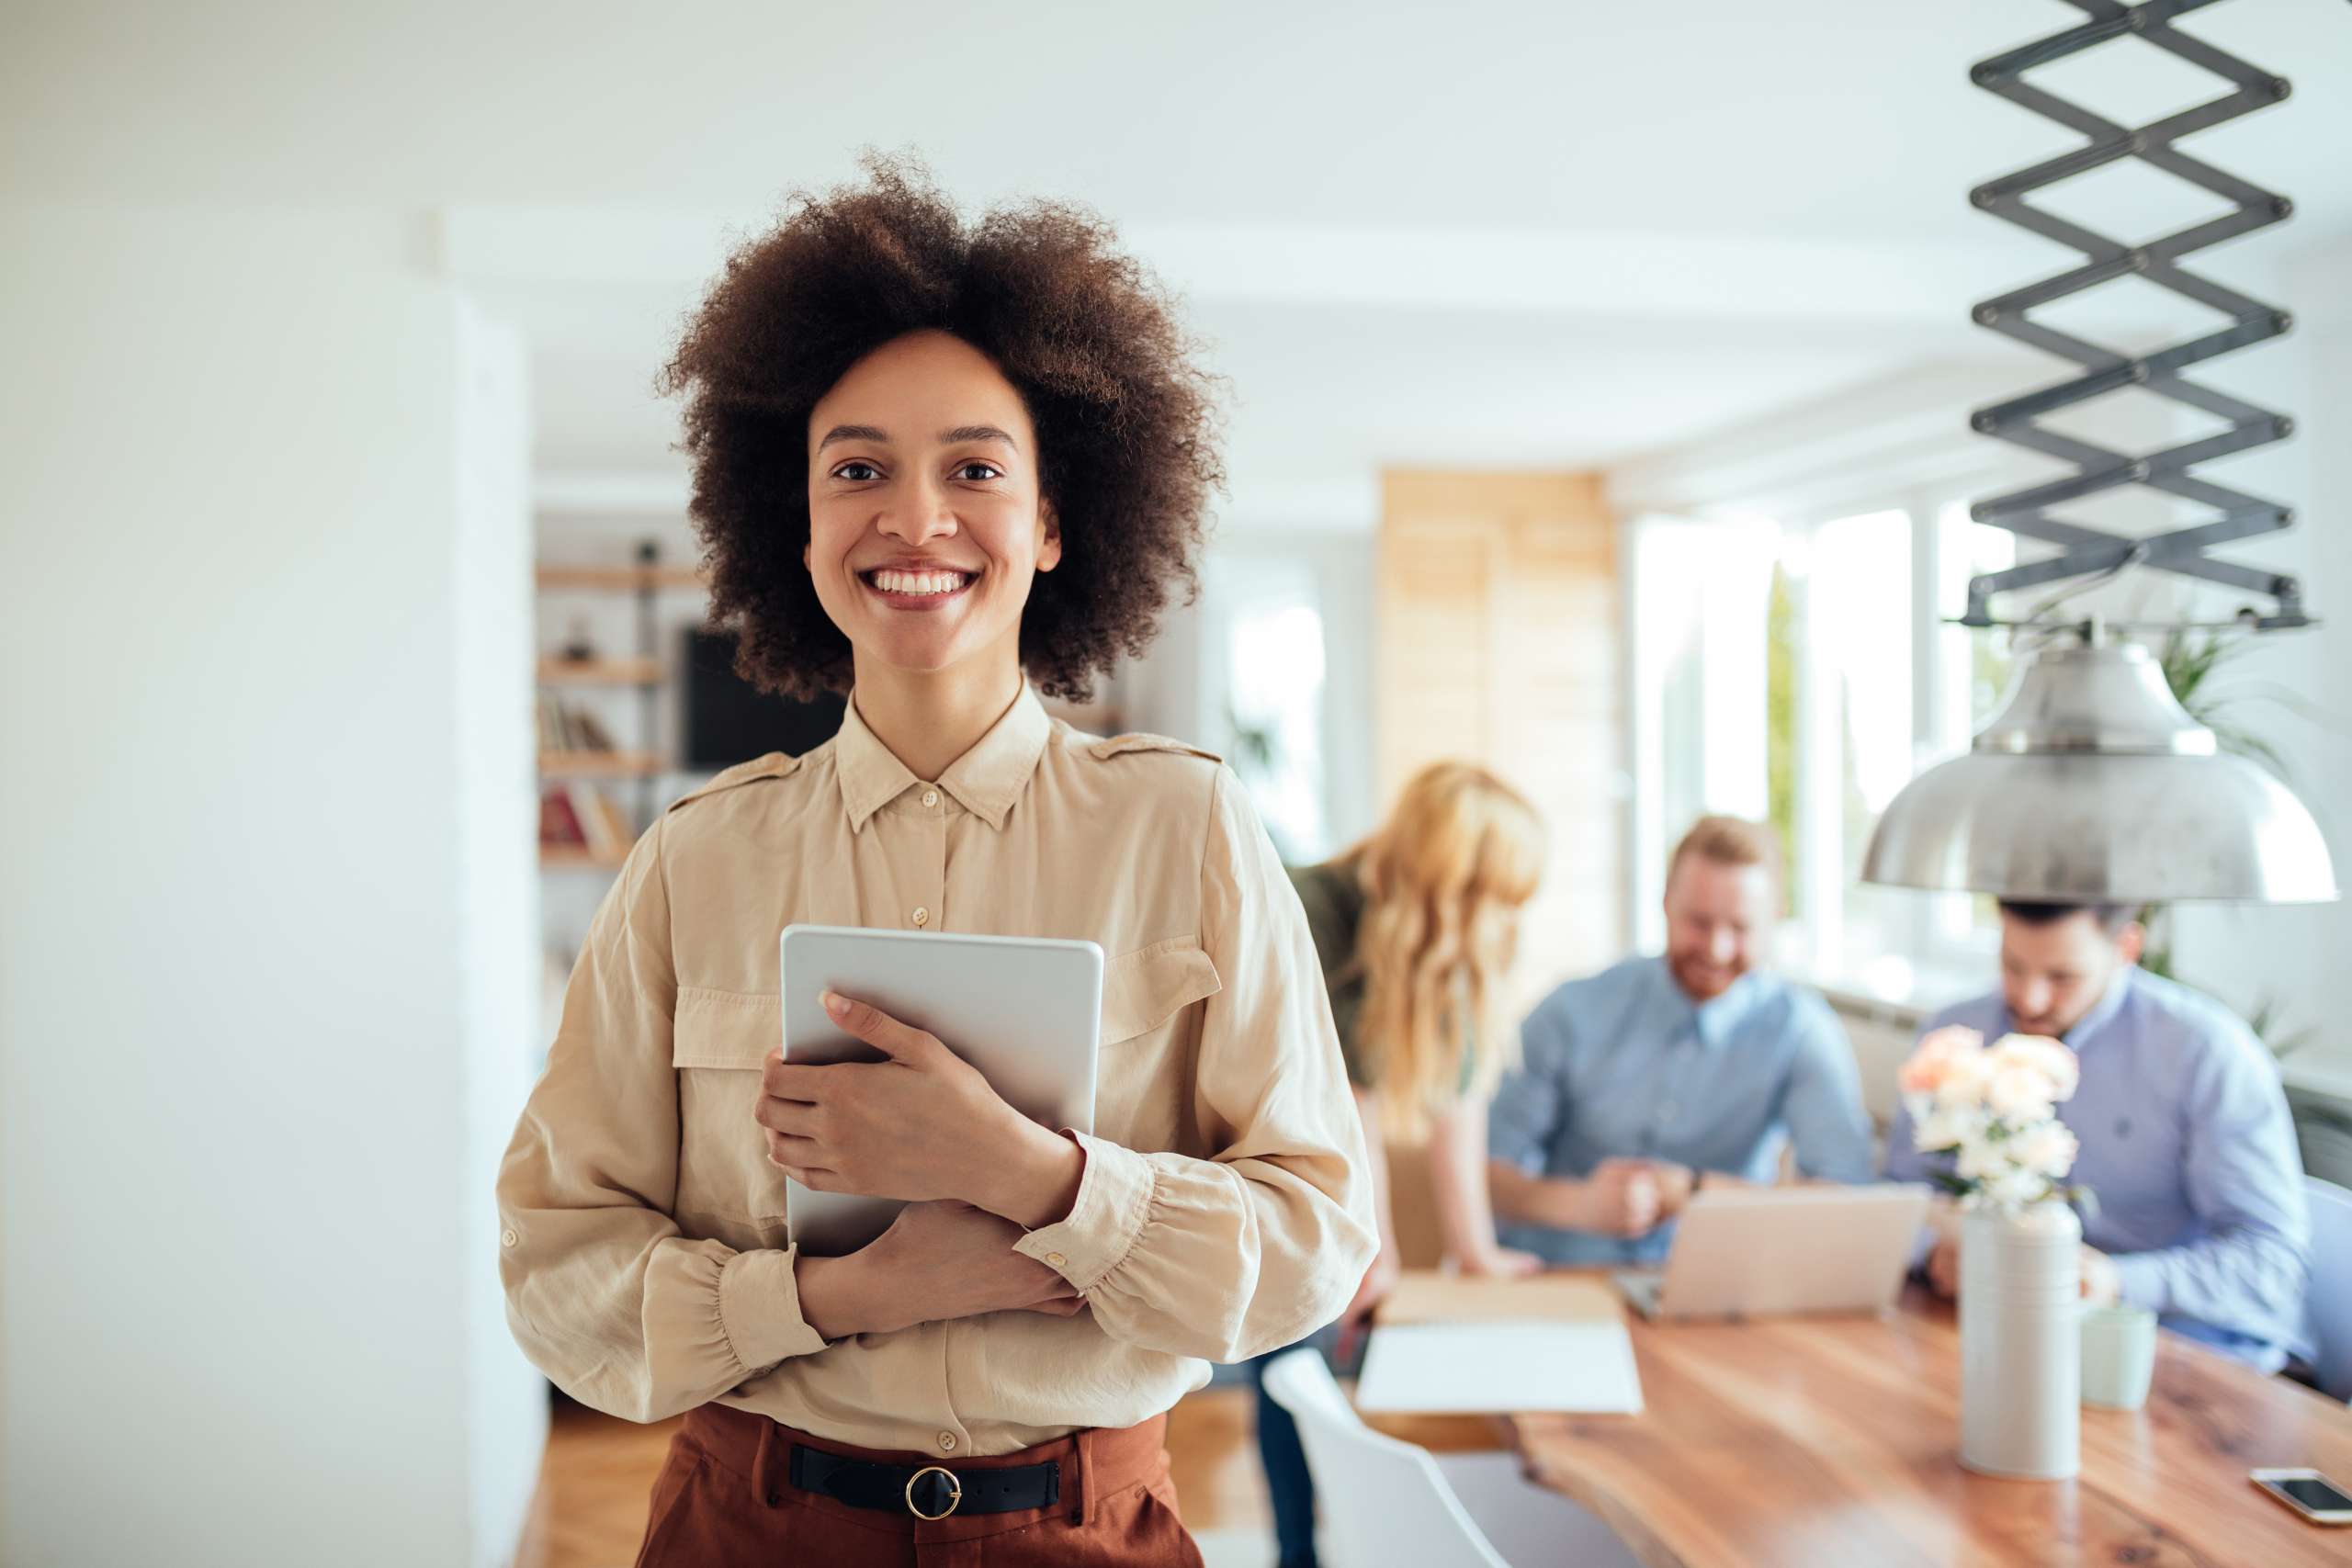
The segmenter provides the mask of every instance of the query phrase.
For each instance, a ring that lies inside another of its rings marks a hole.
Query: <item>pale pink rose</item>
[[[1950,1026],[1929,1032],[1918,1043],[1899,1071],[1898,1087],[1905,1094],[1935,1095],[1955,1063],[1979,1053],[1983,1037],[1976,1032],[1957,1026]]]
[[[2012,1060],[2005,1062],[1996,1057],[1984,1094],[1985,1104],[1996,1115],[2013,1124],[2043,1121],[2051,1115],[2054,1100],[2053,1085],[2040,1065]]]
[[[2032,1128],[2009,1141],[2010,1154],[2020,1167],[2054,1181],[2063,1178],[2070,1171],[2078,1152],[2078,1141],[2064,1124],[2052,1121]]]
[[[1984,1103],[1994,1072],[1993,1064],[1988,1053],[1979,1051],[1955,1055],[1947,1066],[1932,1098],[1941,1106],[1974,1106]]]
[[[2002,1037],[1990,1049],[1996,1060],[2031,1065],[2050,1080],[2052,1100],[2061,1102],[2072,1097],[2079,1083],[2078,1059],[2074,1050],[2051,1037],[2012,1033]]]

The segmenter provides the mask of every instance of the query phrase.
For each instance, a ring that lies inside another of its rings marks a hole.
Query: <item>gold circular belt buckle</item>
[[[927,1466],[918,1471],[910,1477],[905,1488],[905,1499],[910,1511],[914,1517],[926,1521],[934,1521],[952,1516],[960,1505],[963,1490],[960,1480],[953,1472],[938,1466]],[[938,1513],[925,1513],[915,1501],[913,1494],[916,1483],[928,1475],[935,1473],[944,1477],[950,1490],[946,1506]]]

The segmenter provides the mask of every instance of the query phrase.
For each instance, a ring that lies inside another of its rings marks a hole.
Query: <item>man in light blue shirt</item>
[[[2097,1205],[2084,1216],[2084,1294],[2098,1303],[2119,1302],[2156,1311],[2164,1326],[2219,1347],[2267,1371],[2278,1371],[2290,1354],[2311,1355],[2301,1329],[2311,1232],[2291,1118],[2273,1060],[2245,1025],[2216,1000],[2138,968],[2144,932],[2116,907],[2006,903],[2002,907],[2002,990],[1945,1010],[1928,1027],[1966,1026],[1991,1041],[2009,1032],[2057,1037],[2078,1054],[2079,1088],[2056,1111],[2080,1144],[2070,1181],[2091,1188]],[[1889,1138],[1887,1177],[1919,1180],[1944,1161],[1913,1149],[1909,1118],[1899,1113]],[[1947,1239],[1929,1257],[1929,1280],[1947,1295],[1956,1288],[1956,1247]]]
[[[1522,1024],[1523,1065],[1502,1083],[1489,1113],[1490,1185],[1503,1242],[1558,1263],[1656,1262],[1667,1255],[1674,1217],[1698,1186],[1773,1182],[1786,1145],[1806,1177],[1858,1183],[1872,1179],[1871,1133],[1852,1050],[1836,1017],[1817,994],[1751,965],[1765,950],[1779,898],[1776,848],[1768,827],[1713,816],[1696,823],[1670,859],[1665,899],[1668,950],[1559,987]]]

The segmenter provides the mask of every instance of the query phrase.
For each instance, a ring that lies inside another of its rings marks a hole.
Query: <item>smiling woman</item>
[[[763,686],[797,695],[849,686],[851,638],[825,595],[849,592],[833,563],[804,562],[817,526],[881,503],[895,509],[930,504],[948,489],[1000,514],[1035,498],[1062,540],[1055,578],[1036,584],[1020,618],[1020,662],[1045,694],[1083,700],[1120,656],[1142,653],[1173,590],[1192,591],[1203,507],[1221,480],[1212,378],[1193,361],[1194,345],[1139,265],[1115,249],[1109,226],[1080,209],[1042,202],[997,211],[971,227],[915,167],[875,159],[865,184],[797,200],[781,225],[734,255],[664,371],[663,390],[687,394],[684,442],[695,467],[695,517],[710,551],[713,617],[746,626],[737,672]],[[894,359],[948,378],[917,407],[852,412],[890,366],[860,365],[885,348]],[[861,570],[985,566],[970,538],[933,548],[899,537],[904,559],[859,558]],[[978,419],[948,413],[951,391],[996,383]],[[1019,596],[992,587],[997,612]]]
[[[1151,636],[1171,589],[1188,583],[1215,463],[1205,386],[1164,302],[1096,220],[1054,206],[999,212],[968,230],[937,192],[887,164],[866,185],[804,200],[733,259],[670,367],[682,391],[718,616],[741,628],[738,672],[774,692],[851,691],[839,734],[806,753],[746,762],[671,806],[636,846],[589,932],[548,1056],[500,1172],[502,1268],[516,1338],[554,1382],[588,1404],[639,1421],[687,1414],[656,1490],[640,1563],[924,1562],[928,1548],[1010,1563],[1198,1564],[1167,1477],[1164,1415],[1207,1371],[1293,1341],[1339,1315],[1374,1255],[1365,1150],[1302,908],[1239,785],[1217,760],[1151,735],[1097,739],[1047,716],[1032,684],[1071,696]],[[779,1060],[778,931],[791,922],[1091,941],[1106,953],[1092,1132],[1032,1122],[956,1054],[953,1020],[928,1034],[854,998],[827,998],[836,1021],[885,1059],[833,1066]],[[889,1231],[853,1254],[816,1257],[796,1245],[789,1185],[903,1201]]]

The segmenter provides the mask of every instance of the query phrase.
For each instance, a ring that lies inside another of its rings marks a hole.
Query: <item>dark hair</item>
[[[1207,496],[1221,484],[1214,378],[1192,362],[1197,345],[1178,327],[1169,298],[1136,261],[1114,250],[1111,228],[1080,208],[1042,201],[995,209],[968,226],[919,164],[868,155],[865,181],[820,195],[797,193],[772,231],[741,246],[691,320],[659,384],[665,394],[687,393],[684,447],[693,463],[693,514],[712,579],[711,622],[741,628],[736,672],[763,689],[801,697],[850,685],[851,646],[823,612],[802,558],[808,536],[808,425],[814,405],[860,358],[915,331],[944,330],[985,354],[1022,397],[1037,434],[1042,490],[1061,531],[1058,570],[1036,578],[1021,623],[1021,662],[1045,693],[1083,700],[1120,657],[1144,651],[1176,584],[1190,600]]]
[[[2133,906],[2112,903],[2078,903],[2002,899],[1997,902],[2001,912],[2028,925],[2039,927],[2052,925],[2079,914],[2088,914],[2098,927],[2109,938],[2118,936],[2137,919],[2138,911]]]

